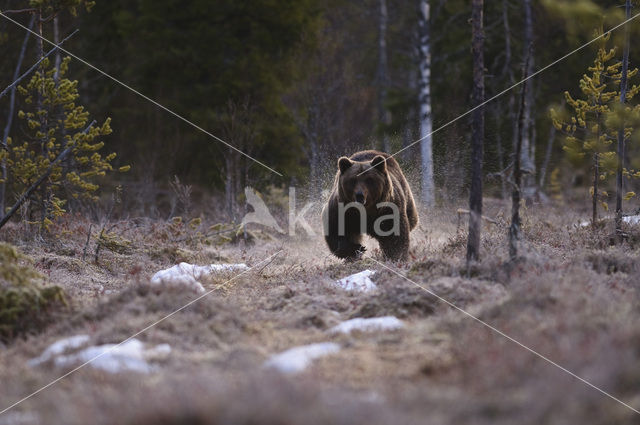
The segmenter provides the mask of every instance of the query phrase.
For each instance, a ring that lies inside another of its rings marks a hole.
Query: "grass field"
[[[51,361],[33,367],[26,363],[58,339],[86,333],[91,345],[118,343],[195,299],[199,295],[184,286],[150,285],[149,280],[154,273],[183,261],[195,264],[245,263],[253,269],[230,281],[237,273],[220,273],[201,281],[208,295],[137,336],[148,348],[168,343],[171,353],[150,358],[152,373],[109,373],[87,365],[0,415],[0,424],[328,424],[357,423],[366,424],[627,424],[638,423],[638,414],[431,295],[426,288],[631,406],[640,410],[640,267],[638,245],[639,228],[630,227],[625,245],[610,246],[611,222],[595,230],[577,225],[588,214],[568,213],[565,206],[531,206],[524,211],[524,238],[519,261],[509,263],[506,242],[508,207],[499,200],[487,200],[484,213],[497,221],[484,227],[482,260],[468,269],[465,264],[466,218],[458,219],[455,205],[421,213],[421,225],[412,235],[411,259],[402,263],[386,263],[372,241],[368,246],[369,258],[346,264],[329,255],[321,236],[292,238],[255,229],[250,243],[240,240],[207,246],[188,225],[144,220],[126,220],[113,227],[113,250],[102,248],[95,263],[95,241],[85,249],[90,222],[75,216],[57,225],[50,240],[37,240],[20,225],[12,224],[1,235],[31,258],[45,285],[60,285],[66,292],[69,306],[53,313],[46,327],[8,342],[0,349],[0,410],[10,405],[75,368],[55,366]],[[316,359],[301,373],[287,375],[263,366],[270,356],[296,346],[331,341],[341,346],[338,352]],[[346,319],[391,315],[403,320],[403,329],[334,335],[327,330]],[[332,284],[338,279],[366,269],[375,270],[376,291],[365,293],[343,291]],[[195,223],[193,227],[204,228],[213,223]]]

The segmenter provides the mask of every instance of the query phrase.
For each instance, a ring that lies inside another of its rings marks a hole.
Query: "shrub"
[[[63,290],[59,286],[43,287],[35,282],[41,277],[30,264],[21,264],[29,261],[27,257],[21,254],[11,245],[4,243],[0,243],[0,341],[6,342],[18,336],[33,332],[43,327],[50,321],[51,315],[54,311],[66,305],[66,298]]]

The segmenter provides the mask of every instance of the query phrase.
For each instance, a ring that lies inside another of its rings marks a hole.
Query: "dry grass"
[[[114,228],[117,235],[132,242],[130,252],[101,251],[97,265],[92,256],[82,259],[89,223],[78,218],[60,224],[54,240],[35,242],[16,225],[2,234],[33,259],[38,270],[69,294],[73,309],[43,332],[14,342],[0,351],[0,409],[66,372],[49,366],[30,368],[25,363],[60,337],[88,333],[92,343],[116,343],[187,303],[195,294],[174,289],[159,289],[146,283],[153,272],[182,261],[202,264],[221,261],[255,263],[282,249],[273,261],[227,284],[223,275],[204,283],[213,293],[138,337],[148,344],[170,343],[172,355],[158,363],[161,371],[147,376],[129,373],[111,375],[86,367],[1,416],[0,423],[95,424],[366,423],[494,424],[637,423],[638,415],[441,302],[409,282],[365,259],[354,263],[342,263],[329,255],[320,237],[289,237],[257,232],[254,243],[238,242],[217,246],[186,238],[191,230],[174,228],[171,224],[143,220],[124,222]],[[579,217],[560,208],[532,206],[525,211],[522,259],[515,263],[507,262],[505,206],[499,201],[488,201],[484,212],[498,221],[484,228],[482,261],[468,269],[462,260],[465,250],[465,220],[459,226],[454,206],[421,213],[421,226],[414,234],[410,261],[392,265],[410,278],[635,407],[640,408],[640,369],[636,366],[640,350],[640,269],[635,239],[639,229],[629,229],[629,244],[611,248],[607,226],[595,232],[575,225]],[[269,355],[298,345],[331,340],[341,345],[341,352],[321,359],[300,375],[284,376],[261,368]],[[407,326],[399,331],[330,335],[326,330],[344,319],[388,315],[400,316]],[[333,280],[367,268],[377,270],[378,291],[370,294],[348,294],[330,285]],[[369,253],[381,260],[376,245],[368,244]]]

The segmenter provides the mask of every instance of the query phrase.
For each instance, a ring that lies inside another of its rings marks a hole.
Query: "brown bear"
[[[362,237],[365,233],[378,240],[381,250],[386,257],[394,260],[407,258],[409,246],[409,233],[418,225],[418,216],[413,196],[408,183],[397,161],[388,154],[373,150],[368,150],[354,153],[350,158],[342,157],[338,159],[338,169],[330,197],[322,212],[325,239],[331,252],[338,257],[353,260],[359,257],[365,249],[362,245]]]

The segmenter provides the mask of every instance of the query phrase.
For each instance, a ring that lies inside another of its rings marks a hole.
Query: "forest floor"
[[[292,238],[256,231],[253,243],[202,244],[189,224],[130,220],[113,227],[114,251],[103,249],[95,263],[93,240],[83,260],[90,223],[75,216],[55,226],[53,240],[35,241],[16,223],[5,229],[0,236],[31,258],[45,285],[60,285],[66,292],[70,304],[41,332],[0,345],[0,411],[68,372],[74,372],[0,415],[0,424],[237,424],[241,423],[316,424],[612,424],[639,423],[638,414],[431,295],[431,291],[631,406],[640,410],[640,228],[628,227],[629,239],[621,246],[610,246],[611,223],[595,230],[577,224],[589,214],[567,213],[568,207],[534,206],[525,209],[520,261],[509,263],[506,243],[508,208],[499,200],[487,200],[484,214],[497,220],[484,226],[482,260],[469,269],[465,266],[466,218],[458,219],[455,206],[422,213],[420,227],[412,233],[411,259],[403,263],[386,263],[372,241],[367,246],[371,257],[347,264],[328,254],[321,236]],[[113,373],[88,365],[73,371],[80,363],[30,362],[57,340],[86,334],[86,345],[118,343],[133,335],[147,347],[163,347],[146,356],[150,370]],[[207,295],[143,332],[136,334],[201,295],[182,285],[150,285],[151,275],[183,261],[193,264],[244,263],[252,268],[245,272],[222,272],[201,280]],[[284,373],[264,365],[273,355],[298,346],[329,342],[334,351],[318,358],[296,373]],[[348,319],[395,316],[405,325],[398,329],[333,333],[331,328]],[[368,292],[346,291],[334,285],[336,280],[367,269],[376,271],[372,278],[378,289]]]

